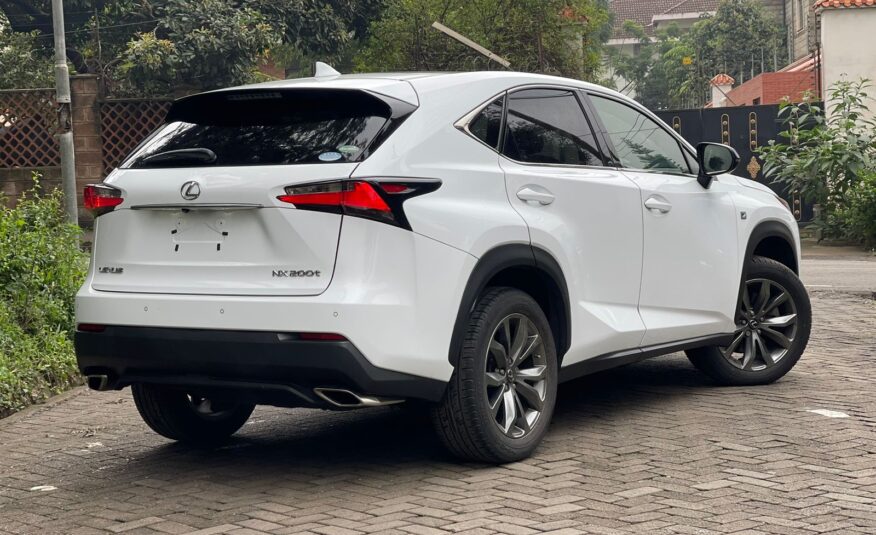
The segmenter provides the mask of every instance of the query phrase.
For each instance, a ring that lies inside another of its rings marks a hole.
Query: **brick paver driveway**
[[[139,420],[128,392],[93,393],[81,388],[61,399],[0,422],[0,532],[25,533],[320,533],[324,534],[389,533],[437,534],[444,533],[780,533],[876,533],[876,301],[859,295],[818,291],[813,293],[815,322],[810,348],[795,371],[774,386],[751,388],[715,388],[678,354],[587,378],[562,386],[554,424],[545,444],[528,461],[500,467],[456,463],[442,452],[427,423],[412,410],[388,409],[344,413],[258,408],[252,420],[227,447],[204,452],[172,444],[149,432]]]

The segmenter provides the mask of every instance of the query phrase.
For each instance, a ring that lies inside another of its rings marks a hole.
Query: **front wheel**
[[[480,299],[470,317],[458,364],[451,378],[443,399],[433,411],[433,420],[438,433],[446,447],[454,454],[464,459],[494,463],[510,462],[529,457],[545,436],[553,413],[557,384],[557,356],[551,329],[543,311],[532,297],[516,289],[491,287]]]
[[[686,355],[696,367],[720,383],[727,385],[754,385],[774,382],[789,372],[800,358],[808,342],[811,328],[811,305],[805,288],[794,272],[784,265],[771,259],[755,256],[748,265],[736,315],[736,329],[732,340],[727,347],[714,346],[689,350]]]
[[[254,405],[225,397],[206,397],[202,395],[188,393],[182,390],[157,385],[143,384],[136,384],[131,387],[135,404],[143,420],[152,430],[169,439],[201,445],[211,445],[221,442],[237,431],[247,420],[254,409]]]

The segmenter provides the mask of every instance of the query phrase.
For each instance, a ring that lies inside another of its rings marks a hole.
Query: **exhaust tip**
[[[404,399],[381,398],[376,396],[358,394],[346,389],[318,387],[313,389],[314,393],[322,399],[334,406],[340,408],[355,408],[374,407],[398,404],[404,402]]]
[[[90,389],[100,391],[105,391],[110,389],[108,387],[109,379],[107,375],[88,375],[86,378],[87,384]]]

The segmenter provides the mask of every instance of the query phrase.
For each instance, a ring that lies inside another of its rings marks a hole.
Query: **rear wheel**
[[[452,453],[465,459],[496,463],[516,461],[530,456],[546,434],[554,410],[557,382],[557,358],[550,326],[539,305],[528,295],[516,289],[494,287],[485,293],[471,314],[458,365],[449,383],[443,399],[433,411],[433,421],[442,441]]]
[[[235,433],[247,420],[254,409],[254,405],[226,397],[208,397],[188,393],[182,390],[155,385],[137,384],[132,386],[132,392],[136,407],[145,423],[158,434],[173,440],[204,445],[208,445],[220,442]]]
[[[790,371],[801,356],[807,344],[811,327],[811,309],[808,295],[801,281],[789,268],[774,260],[762,257],[754,257],[748,266],[736,314],[736,329],[732,340],[728,346],[700,348],[688,351],[687,356],[696,367],[722,384],[731,385],[754,385],[774,382]]]

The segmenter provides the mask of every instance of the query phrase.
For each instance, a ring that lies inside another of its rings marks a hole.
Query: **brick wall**
[[[807,90],[812,91],[816,90],[816,81],[814,72],[772,72],[762,74],[744,83],[728,92],[727,96],[732,105],[741,106],[759,104],[776,104],[787,98],[794,102],[800,102]]]
[[[103,176],[102,153],[99,112],[99,91],[98,80],[95,75],[79,75],[71,77],[72,110],[76,171],[76,187],[80,212],[80,220],[91,220],[90,214],[82,209],[82,192],[86,184],[102,181]]]
[[[101,181],[124,156],[162,122],[171,102],[167,99],[105,100],[102,96],[98,79],[95,75],[71,75],[72,123],[74,138],[77,200],[80,207],[80,223],[89,224],[92,218],[82,207],[82,192],[85,185]],[[60,184],[60,162],[57,133],[57,106],[54,101],[54,89],[0,91],[0,190],[9,205],[14,205],[16,197],[31,187],[33,171],[40,172],[44,177],[43,187],[53,187]]]
[[[5,205],[11,207],[16,205],[18,197],[30,190],[33,186],[33,173],[37,173],[41,176],[40,183],[40,189],[45,192],[55,189],[60,187],[61,177],[61,171],[60,167],[46,167],[26,168],[20,167],[18,168],[0,168],[0,193],[4,197]]]

